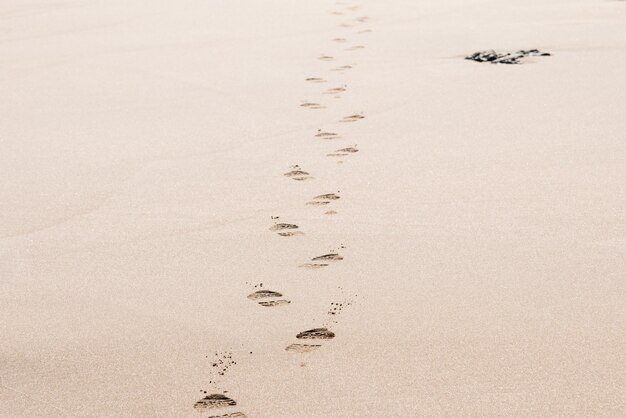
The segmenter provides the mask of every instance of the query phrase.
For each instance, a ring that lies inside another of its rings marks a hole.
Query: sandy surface
[[[56,1],[8,0],[0,6],[0,417],[205,417],[240,412],[252,417],[625,416],[626,375],[626,2],[591,0],[396,0],[321,1],[161,0]],[[467,54],[491,48],[503,51],[536,48],[554,55],[531,58],[516,66],[481,64],[462,59]],[[246,297],[262,284],[292,303],[267,308]],[[229,395],[238,405],[202,410],[193,406],[208,393]],[[336,336],[326,340],[298,340],[299,331],[327,326]],[[344,258],[317,269],[299,267],[335,250]],[[300,234],[284,238],[269,229],[278,221],[298,225]],[[283,175],[296,163],[313,178],[297,182]],[[291,353],[284,348],[297,342],[323,346],[310,353]],[[308,204],[315,196],[332,192],[341,197],[326,204]],[[326,154],[356,144],[358,152],[339,157]],[[317,138],[318,129],[341,136],[334,139]],[[361,113],[366,118],[344,124],[343,117]],[[321,104],[321,110],[301,107],[304,102]],[[328,95],[326,90],[345,86],[346,91]],[[304,80],[322,76],[324,84]]]

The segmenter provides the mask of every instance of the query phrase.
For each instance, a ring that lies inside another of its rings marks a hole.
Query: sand
[[[243,414],[249,417],[626,416],[626,184],[626,94],[626,2],[598,0],[412,1],[361,0],[353,2],[116,0],[89,2],[11,0],[0,4],[0,313],[0,417],[200,417]],[[553,55],[528,58],[520,65],[495,65],[464,60],[466,55],[489,49],[508,52],[535,48]],[[280,293],[265,297],[247,296],[261,289]]]

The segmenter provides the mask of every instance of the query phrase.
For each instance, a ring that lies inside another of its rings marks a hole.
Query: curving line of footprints
[[[339,302],[331,302],[326,317],[326,321],[317,328],[309,329],[295,334],[296,341],[285,348],[287,352],[300,354],[312,352],[322,347],[322,343],[335,338],[335,334],[330,328],[338,322],[338,315],[354,301],[350,299],[344,298]],[[226,395],[227,391],[210,394],[206,391],[201,391],[205,396],[193,404],[196,410],[203,413],[218,410],[221,415],[212,415],[208,418],[246,418],[245,413],[231,410],[238,405],[235,400]],[[263,283],[251,284],[253,291],[246,298],[264,308],[277,308],[290,306],[291,302],[280,291],[265,289]],[[305,269],[314,270],[325,268],[344,259],[340,251],[346,247],[342,244],[337,248],[331,250],[324,254],[312,257],[298,267]],[[209,383],[213,388],[213,392],[217,391],[216,381],[218,377],[223,377],[229,368],[236,364],[230,351],[226,353],[215,353],[215,358],[211,361],[216,375]],[[298,225],[288,222],[284,222],[277,216],[271,216],[274,223],[268,228],[272,233],[285,238],[305,235]],[[328,207],[341,198],[339,191],[314,196],[304,205],[316,207]],[[284,177],[298,182],[311,181],[316,178],[296,163],[283,173]],[[335,159],[337,163],[342,163],[341,158],[349,157],[359,152],[356,144],[349,146],[327,151],[326,156]],[[342,9],[330,13],[335,16],[351,16],[360,9],[360,5],[347,5],[339,0],[336,5]],[[348,89],[347,83],[328,88],[321,92],[322,97],[340,98]],[[314,135],[315,140],[332,141],[344,138],[338,133],[319,129]],[[368,16],[358,16],[341,23],[340,28],[350,28],[367,22]],[[338,119],[342,123],[354,123],[366,118],[361,111]],[[309,110],[327,109],[324,104],[306,100],[299,105],[304,109]],[[329,71],[340,76],[353,68],[352,63],[331,67]],[[307,77],[304,82],[316,84],[329,83],[324,77]],[[339,36],[331,39],[332,44],[349,45],[347,37]],[[325,62],[335,62],[337,58],[331,55],[323,54],[316,58]],[[356,51],[362,49],[363,45],[357,44],[348,46],[343,51]],[[370,33],[372,29],[361,29],[353,33],[358,34]],[[338,214],[334,209],[323,212],[328,215]],[[338,288],[343,293],[345,289]]]

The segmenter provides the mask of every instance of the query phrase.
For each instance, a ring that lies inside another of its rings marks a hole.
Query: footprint
[[[333,261],[331,262],[339,261],[343,260],[343,257],[337,253],[329,253],[324,255],[315,257],[310,260],[315,261]]]
[[[237,405],[236,401],[222,394],[211,394],[201,399],[194,404],[194,408],[201,411],[212,409],[221,408],[229,406],[233,406]]]
[[[336,133],[323,131],[320,129],[318,129],[318,131],[315,137],[328,140],[337,139],[339,138],[339,135]]]
[[[292,344],[285,348],[285,350],[289,352],[300,353],[306,353],[314,351],[320,348],[321,346],[322,345],[310,344]]]
[[[219,378],[216,374],[223,377],[231,367],[237,364],[231,351],[226,351],[222,352],[214,352],[213,357],[209,360],[211,364],[211,377],[208,383],[214,388],[209,392],[206,390],[200,390],[204,397],[193,404],[193,408],[202,413],[206,411],[210,411],[214,409],[226,408],[238,405],[235,400],[225,395],[228,391],[219,389],[220,384],[218,382]],[[229,412],[209,417],[210,418],[230,417],[233,418],[246,418],[246,414],[238,412]],[[208,354],[205,358],[209,359]]]
[[[330,210],[324,213],[327,215],[337,215],[335,214],[339,213],[334,210]]]
[[[335,334],[326,328],[317,328],[301,332],[296,335],[296,339],[313,340],[329,340],[334,338]],[[298,353],[306,353],[314,351],[321,348],[321,344],[305,344],[298,343],[294,344],[291,344],[284,349],[289,352]]]
[[[326,328],[317,328],[301,332],[296,335],[296,339],[320,339],[327,340],[335,338],[335,334]]]
[[[361,114],[352,114],[354,115],[347,116],[343,118],[340,122],[355,122],[357,121],[365,118],[366,117]]]
[[[299,228],[298,225],[286,223],[276,223],[271,227],[269,229],[270,231],[275,232],[280,236],[286,237],[298,235],[304,235],[304,233],[300,231],[294,231]],[[273,219],[279,219],[277,217]]]
[[[346,156],[350,154],[357,153],[358,151],[355,144],[355,146],[339,149],[331,153],[327,154],[327,156],[338,157],[342,157]]]
[[[308,330],[301,332],[296,335],[296,338],[302,340],[327,340],[334,339],[335,333],[329,330],[330,324],[338,324],[337,316],[341,314],[345,308],[349,307],[354,303],[352,297],[348,298],[342,298],[342,301],[338,302],[332,302],[326,314],[327,318],[323,323],[321,327]],[[297,353],[303,353],[315,350],[321,347],[321,344],[298,344],[290,344],[285,350]],[[342,294],[345,293],[340,285],[338,288]],[[355,299],[359,295],[354,295]]]
[[[283,296],[281,293],[269,290],[260,290],[255,292],[254,292],[247,296],[247,298],[253,300],[269,298],[277,297],[281,297]]]
[[[368,21],[369,19],[369,17],[367,16],[362,16],[360,17],[355,19],[355,21],[363,23],[364,22]]]
[[[356,32],[359,34],[370,33],[373,31],[370,29],[366,29]]]
[[[305,81],[315,83],[322,83],[326,82],[326,80],[322,78],[316,77],[308,77],[310,78],[306,78]]]
[[[338,94],[346,91],[347,90],[347,86],[342,86],[344,87],[338,87],[329,89],[323,92],[323,94]]]
[[[305,102],[300,105],[300,106],[308,109],[323,109],[326,107],[318,103],[306,102]]]
[[[331,194],[326,194],[315,196],[311,201],[307,202],[307,205],[316,205],[314,206],[326,205],[332,202],[332,201],[340,199],[340,198],[341,197],[334,193],[329,193]]]
[[[347,41],[345,38],[335,38],[331,40],[334,42],[341,43],[343,43]]]
[[[332,71],[343,71],[354,68],[350,65],[346,65],[342,66],[336,67],[332,69],[330,70]]]
[[[267,301],[261,301],[257,303],[260,305],[266,307],[270,307],[283,306],[291,303],[292,302],[287,300],[281,299],[283,300]]]
[[[301,181],[313,179],[309,172],[303,171],[299,165],[295,165],[290,167],[291,171],[284,173],[283,175],[296,181]]]
[[[329,253],[319,256],[312,258],[311,262],[300,265],[301,268],[313,269],[317,269],[329,266],[332,261],[332,263],[340,261],[344,259],[339,253],[333,251]],[[345,248],[343,245],[339,248]]]
[[[318,59],[324,61],[333,61],[334,59],[334,57],[325,55],[321,55]]]
[[[283,299],[277,299],[284,296],[280,293],[275,291],[267,290],[259,290],[248,295],[247,298],[256,301],[260,305],[266,307],[275,307],[289,305],[291,301]],[[264,299],[276,299],[272,300],[266,300]]]
[[[339,25],[340,27],[347,28],[352,27],[352,25],[345,23],[343,23]]]
[[[344,50],[348,51],[352,51],[365,48],[363,45],[357,45],[355,46],[349,47]]]
[[[306,263],[300,266],[301,268],[312,269],[317,269],[325,267],[326,267],[330,264],[316,263]]]

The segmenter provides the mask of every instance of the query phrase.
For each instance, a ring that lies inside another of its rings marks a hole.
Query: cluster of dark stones
[[[536,49],[530,50],[522,50],[512,53],[497,53],[496,51],[492,50],[477,52],[469,56],[465,57],[465,59],[480,62],[488,62],[494,64],[520,64],[522,59],[529,56],[550,56],[550,53],[542,52]]]

